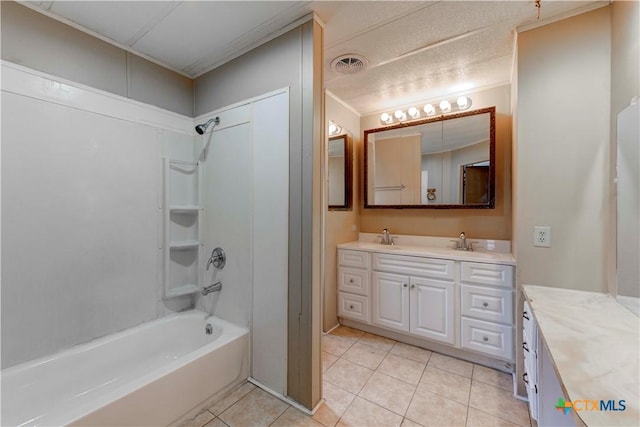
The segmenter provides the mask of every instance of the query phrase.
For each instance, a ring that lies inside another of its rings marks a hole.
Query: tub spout
[[[217,282],[215,283],[210,285],[203,288],[202,291],[202,295],[205,296],[213,292],[221,291],[222,287],[222,286],[221,282]]]

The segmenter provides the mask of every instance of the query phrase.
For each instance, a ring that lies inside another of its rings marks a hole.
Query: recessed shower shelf
[[[196,205],[172,205],[169,210],[173,213],[191,213],[193,214],[198,213],[199,209],[200,211],[200,206]]]
[[[172,241],[170,244],[170,248],[176,250],[186,250],[193,249],[199,247],[200,243],[199,241],[193,240],[185,240],[183,241]]]
[[[165,298],[175,297],[180,296],[196,293],[200,291],[200,287],[194,284],[187,284],[181,286],[172,288],[170,291],[165,294]]]

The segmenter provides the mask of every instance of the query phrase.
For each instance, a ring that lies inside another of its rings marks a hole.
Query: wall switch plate
[[[551,227],[545,226],[534,226],[534,230],[533,245],[537,247],[551,247]]]

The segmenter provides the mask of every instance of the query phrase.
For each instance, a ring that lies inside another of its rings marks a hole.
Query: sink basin
[[[416,256],[458,260],[458,261],[503,263],[504,264],[513,264],[514,260],[510,253],[505,253],[490,251],[480,247],[476,250],[472,251],[466,251],[456,250],[451,247],[444,246],[449,242],[438,242],[445,244],[442,246],[421,246],[410,244],[388,245],[384,245],[377,241],[356,241],[339,245],[339,248],[359,250],[380,253],[392,253],[396,255]]]

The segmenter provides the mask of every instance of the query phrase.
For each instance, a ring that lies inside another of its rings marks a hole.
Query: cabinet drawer
[[[442,279],[454,279],[453,271],[454,261],[431,258],[416,257],[410,256],[386,254],[375,253],[372,262],[374,270],[384,271]]]
[[[513,288],[513,266],[481,263],[462,262],[461,278],[463,282],[475,283],[479,284],[497,286],[502,287]]]
[[[471,285],[461,285],[461,311],[463,316],[473,317],[494,322],[505,323],[511,325],[513,324],[513,292],[509,290],[490,288]]]
[[[340,292],[338,294],[338,316],[352,319],[368,323],[370,321],[369,310],[369,301],[368,297]]]
[[[367,269],[369,268],[369,252],[356,251],[352,250],[338,249],[338,265],[347,267],[351,267]]]
[[[338,267],[338,289],[344,291],[359,294],[365,296],[369,296],[369,275],[368,270],[366,270],[344,267]]]
[[[511,327],[483,321],[471,319],[463,317],[461,320],[461,343],[462,347],[472,350],[484,353],[503,359],[513,361],[513,328]]]

